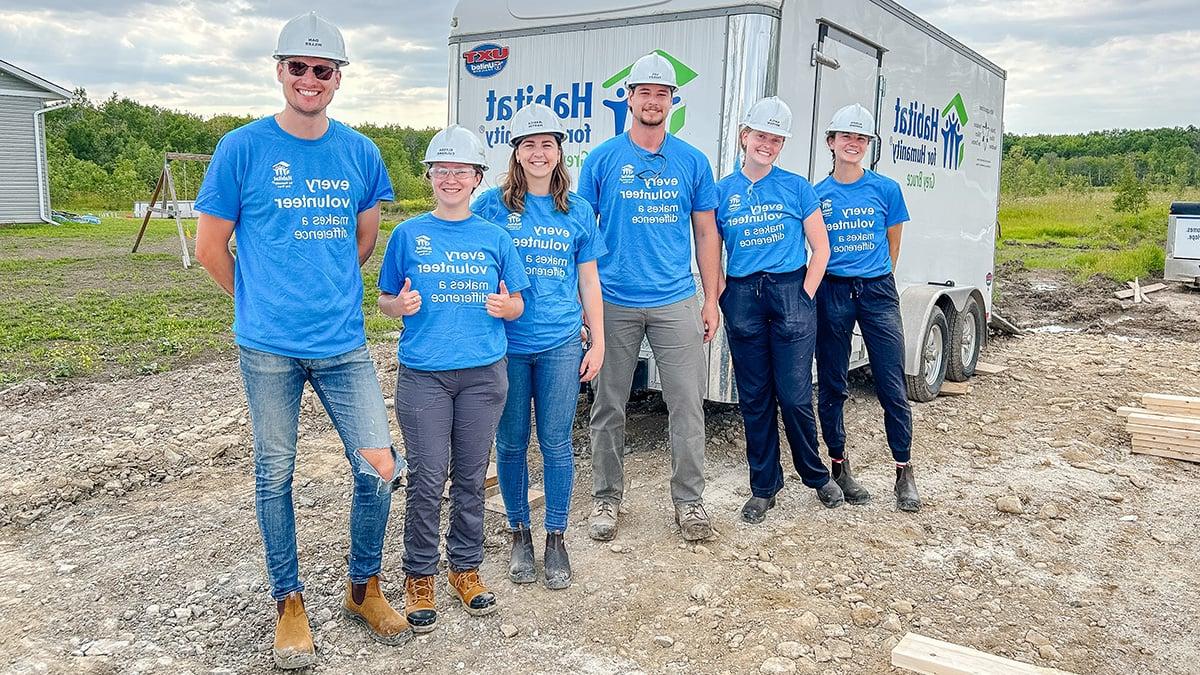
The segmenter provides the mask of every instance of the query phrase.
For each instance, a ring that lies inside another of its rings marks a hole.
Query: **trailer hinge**
[[[835,70],[840,67],[839,62],[834,58],[825,55],[818,50],[818,46],[815,42],[811,48],[810,65],[815,66],[819,64]]]

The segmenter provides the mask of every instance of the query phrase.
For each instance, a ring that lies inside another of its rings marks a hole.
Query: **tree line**
[[[250,116],[218,115],[207,119],[190,113],[141,104],[115,94],[98,103],[89,99],[84,89],[75,91],[75,104],[47,113],[46,130],[52,201],[67,208],[130,209],[134,201],[148,199],[161,171],[164,151],[211,154],[220,138],[227,132],[255,119]],[[1077,191],[1137,183],[1141,188],[1200,186],[1200,128],[1192,126],[1141,130],[1115,130],[1075,134],[1005,135],[1001,182],[1002,193],[1007,196],[1029,196],[1063,188]],[[430,186],[421,177],[423,152],[435,130],[388,125],[365,124],[354,127],[377,143],[390,174],[398,200],[431,198]],[[180,199],[191,199],[200,185],[202,167],[193,163],[182,163],[172,169]]]
[[[84,89],[74,91],[75,104],[52,111],[45,116],[51,198],[55,205],[62,208],[130,210],[134,201],[148,200],[161,173],[165,152],[211,154],[223,134],[254,120],[254,116],[218,115],[206,119],[194,114],[147,105],[114,94],[99,103],[89,99]],[[421,178],[424,169],[421,163],[427,145],[435,130],[388,125],[365,124],[353,127],[376,142],[390,175],[398,199],[429,199],[432,195],[429,184]],[[171,167],[179,199],[193,199],[202,181],[204,166],[195,162],[178,162]]]
[[[1136,183],[1144,189],[1152,187],[1179,189],[1200,184],[1200,128],[1190,125],[1185,127],[1133,130],[1098,131],[1080,134],[1005,135],[1001,182],[1002,194],[1013,196],[1037,195],[1058,188],[1081,191],[1097,187],[1128,187]]]

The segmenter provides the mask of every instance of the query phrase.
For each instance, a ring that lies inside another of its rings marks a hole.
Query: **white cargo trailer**
[[[635,59],[656,50],[674,64],[679,85],[668,129],[705,152],[718,179],[736,168],[739,123],[747,107],[760,97],[777,93],[794,110],[793,134],[779,158],[779,165],[820,181],[832,168],[823,130],[834,110],[856,101],[875,111],[881,141],[874,144],[873,169],[901,183],[910,213],[896,275],[901,298],[910,396],[919,401],[935,397],[944,379],[963,380],[973,373],[990,313],[1001,152],[1005,71],[891,0],[460,0],[453,16],[450,38],[449,119],[478,132],[488,148],[491,184],[507,166],[509,123],[513,112],[530,101],[548,104],[562,117],[569,134],[563,154],[574,177],[591,148],[629,128],[623,81]],[[724,334],[709,345],[709,399],[730,402],[737,399]],[[862,341],[855,338],[851,362],[855,367],[867,363]],[[657,386],[656,370],[646,349],[650,386]]]

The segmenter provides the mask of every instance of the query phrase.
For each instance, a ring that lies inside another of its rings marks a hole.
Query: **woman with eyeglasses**
[[[405,608],[408,622],[416,632],[429,632],[436,626],[434,583],[438,565],[441,501],[446,480],[450,478],[450,522],[446,540],[450,586],[468,613],[481,616],[497,609],[497,601],[477,572],[483,558],[484,483],[491,449],[508,386],[505,324],[518,318],[524,309],[521,293],[530,283],[507,231],[471,212],[469,202],[487,167],[482,143],[469,130],[455,125],[433,136],[424,159],[436,202],[433,211],[399,223],[390,236],[379,276],[379,307],[385,315],[405,320],[398,347],[399,361],[394,406],[405,443],[408,463],[404,538]]]
[[[727,253],[727,284],[720,298],[733,363],[740,410],[743,416],[752,495],[742,509],[741,518],[748,523],[762,523],[784,484],[778,427],[781,415],[794,466],[805,485],[814,489],[819,500],[830,509],[843,504],[843,494],[820,459],[812,400],[812,366],[817,330],[815,299],[829,254],[828,239],[817,197],[807,179],[774,165],[790,133],[791,111],[782,100],[771,96],[755,103],[745,116],[739,136],[743,159],[740,169],[720,180],[717,222]]]
[[[607,252],[589,203],[570,192],[570,179],[562,160],[562,143],[566,135],[559,117],[546,105],[529,104],[519,109],[510,122],[512,152],[507,173],[500,186],[482,194],[472,207],[477,214],[507,228],[533,284],[525,296],[525,311],[520,318],[507,324],[509,392],[497,435],[497,471],[512,537],[509,577],[515,583],[531,583],[537,578],[528,499],[529,478],[526,455],[530,438],[532,402],[542,460],[545,495],[545,527],[544,582],[548,589],[568,588],[572,575],[564,540],[574,478],[572,433],[581,382],[592,381],[604,361],[603,310],[596,259]]]
[[[826,215],[832,251],[824,282],[817,293],[818,329],[817,345],[818,409],[823,437],[833,464],[833,474],[851,505],[868,502],[871,494],[854,479],[846,456],[843,406],[847,396],[849,357],[854,327],[857,322],[866,347],[877,397],[883,409],[886,435],[895,465],[894,493],[898,510],[916,512],[921,506],[910,461],[912,420],[903,365],[904,347],[899,300],[892,272],[900,251],[902,229],[909,216],[899,183],[863,167],[872,141],[876,139],[874,115],[861,105],[853,104],[835,112],[825,134],[834,166],[829,176],[817,184],[816,190]]]

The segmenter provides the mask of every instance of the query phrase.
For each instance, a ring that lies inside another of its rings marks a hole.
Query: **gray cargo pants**
[[[671,497],[676,504],[701,500],[705,484],[703,473],[705,438],[703,402],[707,378],[707,351],[703,343],[703,329],[698,298],[694,297],[660,307],[646,308],[626,307],[604,302],[604,325],[606,348],[604,364],[594,381],[595,395],[590,420],[594,499],[617,503],[623,499],[624,485],[623,461],[625,441],[626,407],[643,337],[650,343],[661,379],[663,397],[668,409],[669,434],[672,457]]]
[[[450,524],[446,539],[447,558],[453,571],[462,571],[479,567],[483,559],[484,484],[491,449],[508,389],[506,358],[488,366],[446,371],[422,371],[399,367],[393,407],[404,439],[409,470],[406,492],[403,569],[408,576],[428,576],[436,574],[439,560],[439,536],[442,497],[447,477],[451,480],[450,497]]]

